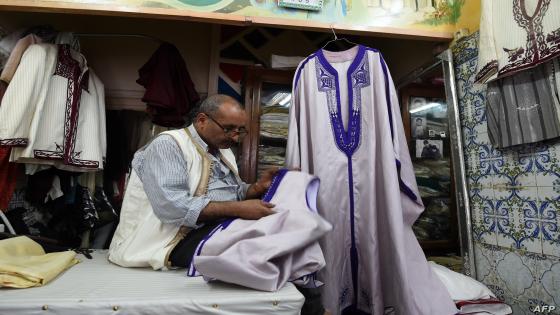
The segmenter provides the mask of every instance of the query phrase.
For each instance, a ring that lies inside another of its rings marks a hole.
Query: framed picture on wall
[[[422,140],[415,140],[416,147],[416,151],[415,149],[417,159],[418,158],[438,160],[443,158],[443,140],[434,140],[424,139]]]
[[[282,7],[287,7],[299,9],[310,10],[315,10],[317,11],[322,9],[323,4],[323,0],[279,0],[278,5]]]

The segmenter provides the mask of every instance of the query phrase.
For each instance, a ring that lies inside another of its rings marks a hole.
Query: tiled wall
[[[491,145],[488,137],[485,104],[485,86],[473,83],[477,62],[477,50],[478,32],[454,45],[454,59],[464,144],[464,153],[467,171],[469,194],[471,204],[473,237],[475,241],[475,254],[477,277],[511,305],[515,314],[533,314],[536,305],[553,305],[560,309],[560,140],[523,146],[514,149],[498,150]],[[560,314],[559,309],[552,314]]]

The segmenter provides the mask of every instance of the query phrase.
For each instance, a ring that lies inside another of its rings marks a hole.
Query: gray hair
[[[234,104],[242,108],[238,101],[230,96],[221,94],[217,94],[208,97],[202,102],[199,108],[198,112],[212,115],[216,113],[221,105],[224,103],[229,103]]]

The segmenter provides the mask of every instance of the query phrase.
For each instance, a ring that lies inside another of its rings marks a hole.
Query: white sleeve
[[[7,88],[0,107],[0,120],[2,123],[0,127],[0,145],[17,146],[27,146],[32,119],[35,114],[41,114],[35,112],[41,110],[42,100],[41,102],[42,94],[47,88],[49,81],[50,70],[47,49],[41,45],[32,45],[26,50],[16,71],[10,83]]]
[[[483,0],[481,4],[481,15],[479,31],[480,36],[478,46],[478,56],[477,69],[475,79],[475,83],[485,83],[496,78],[498,70],[497,52],[495,46],[495,42],[493,24],[493,1],[489,0]]]
[[[298,81],[299,77],[298,75],[299,67],[294,78],[292,88],[292,94],[291,103],[289,111],[288,138],[286,150],[285,166],[289,168],[301,168],[301,157],[299,133],[300,130],[299,125],[301,97],[301,93],[298,92],[301,85]]]
[[[106,117],[105,98],[104,85],[96,75],[96,87],[98,99],[99,119],[99,125],[100,147],[103,160],[104,162],[106,158],[107,143],[106,126]]]
[[[391,123],[392,131],[394,156],[399,178],[399,186],[401,193],[407,197],[402,201],[406,203],[406,207],[403,207],[403,214],[407,222],[412,224],[424,208],[416,182],[416,178],[411,160],[399,105],[398,95],[395,88],[390,74],[384,61],[382,56],[380,55],[381,64],[384,70],[386,80],[384,88],[387,96],[386,96]]]

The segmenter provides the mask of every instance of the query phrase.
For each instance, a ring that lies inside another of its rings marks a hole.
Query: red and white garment
[[[552,0],[518,0],[504,1],[482,0],[481,6],[480,35],[477,72],[475,80],[479,83],[486,83],[498,78],[504,77],[526,69],[529,69],[554,58],[560,56],[560,1]]]
[[[0,146],[12,146],[10,161],[14,162],[53,165],[58,168],[71,171],[95,171],[103,168],[106,145],[104,85],[87,65],[85,57],[72,49],[68,45],[36,44],[29,47],[22,56],[21,61],[3,97],[0,108],[0,119],[3,123],[0,127]]]

